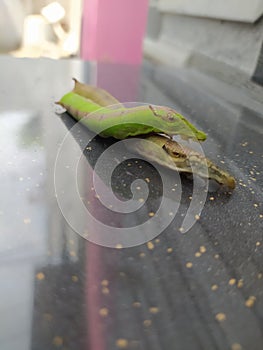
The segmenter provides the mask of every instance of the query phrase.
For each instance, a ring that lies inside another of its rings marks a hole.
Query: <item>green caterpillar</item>
[[[79,120],[84,124],[92,131],[103,137],[113,137],[117,139],[124,139],[128,137],[156,133],[162,133],[170,136],[177,135],[181,135],[182,137],[195,139],[203,142],[206,138],[206,134],[196,128],[180,114],[168,107],[161,106],[145,105],[136,107],[126,108],[121,104],[112,96],[104,90],[79,83],[75,78],[75,88],[70,92],[64,95],[57,103],[65,108],[75,119]],[[116,108],[110,108],[109,105],[114,104]]]

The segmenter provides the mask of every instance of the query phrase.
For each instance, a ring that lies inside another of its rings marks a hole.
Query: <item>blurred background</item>
[[[61,0],[57,1],[45,0],[0,0],[0,53],[12,55],[18,57],[48,57],[56,59],[75,56],[83,59],[119,63],[140,63],[143,57],[164,64],[178,66],[192,66],[210,73],[218,72],[226,77],[234,75],[232,70],[253,76],[256,81],[261,82],[261,56],[263,25],[262,19],[263,7],[263,0],[223,0],[219,2],[214,0],[99,0]]]

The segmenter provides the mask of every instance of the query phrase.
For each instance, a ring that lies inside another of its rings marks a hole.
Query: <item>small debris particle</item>
[[[50,313],[44,313],[43,317],[45,321],[49,321],[48,322],[52,321],[53,317]]]
[[[238,343],[233,343],[231,347],[231,350],[242,350],[242,346]]]
[[[156,239],[155,240],[156,243],[160,243],[160,239],[158,238]]]
[[[102,294],[107,295],[111,292],[110,291],[109,288],[105,287],[103,287],[101,291],[102,291]]]
[[[30,218],[26,218],[23,220],[24,224],[30,224],[31,223],[31,219]]]
[[[76,252],[74,251],[70,251],[69,253],[71,257],[75,257],[76,256]]]
[[[211,201],[214,201],[215,198],[212,196],[208,199]]]
[[[199,220],[200,219],[200,215],[196,214],[195,216],[195,220]]]
[[[142,252],[138,255],[142,258],[143,258],[147,255],[143,252]]]
[[[214,257],[215,259],[219,259],[219,254],[215,254]]]
[[[167,247],[167,253],[172,253],[173,252],[173,248],[169,247],[168,249]]]
[[[245,147],[248,145],[248,142],[245,142],[241,144],[244,148]]]
[[[141,203],[145,202],[146,201],[142,198],[141,197],[138,201]]]
[[[200,252],[196,252],[195,255],[195,257],[201,257],[201,253]]]
[[[122,249],[123,248],[122,244],[116,244],[115,248],[118,249]]]
[[[241,278],[239,281],[238,279],[237,286],[238,288],[242,288],[243,286],[243,281]]]
[[[145,181],[148,183],[150,183],[150,179],[148,178],[149,177],[145,178]]]
[[[214,291],[216,291],[218,289],[218,285],[215,284],[211,286],[211,290]]]
[[[153,250],[154,249],[154,245],[150,240],[148,243],[147,241],[147,246],[149,250]]]
[[[253,154],[254,152],[253,151],[249,151],[249,154]]]
[[[256,246],[260,246],[261,244],[260,240],[259,242],[258,240],[256,243]]]
[[[256,203],[254,203],[254,207],[256,207],[257,209],[258,205],[257,203]]]
[[[89,146],[85,148],[87,149],[85,150],[91,151],[93,149],[91,148],[93,147]]]
[[[156,214],[154,212],[150,212],[148,213],[149,217],[152,217]]]
[[[116,346],[120,349],[126,349],[128,346],[128,342],[127,340],[123,338],[120,338],[116,340]]]
[[[225,164],[225,161],[221,160],[220,159],[220,163]]]
[[[257,277],[259,278],[257,279],[262,279],[263,275],[262,273],[258,273]]]
[[[229,285],[233,286],[234,285],[236,284],[236,279],[235,278],[231,278],[229,281]]]
[[[45,277],[44,273],[40,272],[36,274],[36,278],[39,280],[44,280],[45,278]]]
[[[74,275],[72,275],[72,278],[71,278],[73,282],[78,282],[79,279],[78,276]]]
[[[194,265],[190,262],[187,262],[186,265],[187,268],[192,268],[193,266]]]
[[[144,320],[143,323],[143,325],[146,327],[150,327],[152,323],[152,321],[147,319],[148,320]]]
[[[262,218],[263,218],[263,214],[260,214],[259,217]]]
[[[97,194],[95,194],[94,197],[98,199],[100,199],[100,196]]]
[[[101,285],[105,287],[107,287],[109,285],[109,281],[105,279],[101,281]]]
[[[130,167],[133,165],[130,163],[128,163],[127,166]]]
[[[141,307],[141,303],[137,301],[136,302],[132,302],[134,303],[132,304],[134,308],[140,308]]]
[[[137,190],[141,190],[141,187],[139,186],[136,187]]]
[[[205,246],[200,246],[200,251],[201,253],[205,253],[206,251],[206,250]]]
[[[159,312],[159,308],[157,307],[150,307],[149,310],[150,313],[153,314],[157,314]]]
[[[100,316],[104,317],[108,316],[109,312],[110,311],[106,308],[101,308],[99,311]]]
[[[168,216],[169,215],[170,216],[174,216],[174,213],[173,212],[169,212]]]
[[[62,346],[63,344],[63,338],[59,336],[55,336],[53,339],[53,344],[58,347]]]
[[[221,322],[225,320],[226,319],[226,315],[223,313],[219,313],[215,315],[217,316],[215,317],[217,321]]]
[[[183,227],[180,227],[179,230],[182,234],[184,230]]]
[[[246,300],[245,305],[250,308],[251,307],[253,307],[256,300],[257,299],[253,296],[251,296]]]

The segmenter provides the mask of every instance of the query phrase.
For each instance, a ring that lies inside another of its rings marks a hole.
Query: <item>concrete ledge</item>
[[[254,23],[263,13],[263,0],[252,0],[248,1],[232,0],[193,0],[159,0],[158,7],[161,12],[172,13],[194,16],[205,17],[220,19],[243,22]]]

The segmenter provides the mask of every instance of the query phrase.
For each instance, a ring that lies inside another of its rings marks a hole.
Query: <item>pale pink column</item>
[[[136,64],[140,64],[142,60],[142,44],[147,20],[148,6],[148,0],[84,0],[82,24],[81,55],[81,59],[107,62]]]

